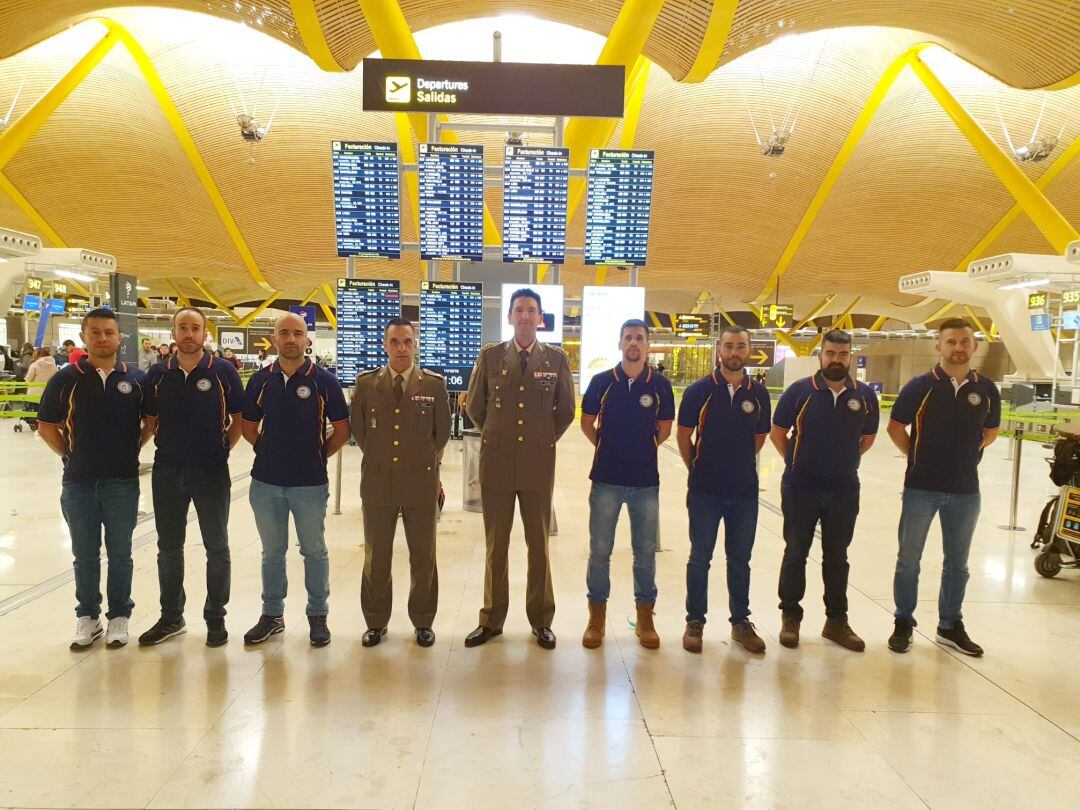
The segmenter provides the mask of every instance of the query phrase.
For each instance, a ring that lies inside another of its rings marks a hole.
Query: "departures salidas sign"
[[[572,65],[379,59],[363,59],[363,106],[365,110],[407,112],[455,112],[479,114],[600,117],[617,118],[624,116],[624,66]]]

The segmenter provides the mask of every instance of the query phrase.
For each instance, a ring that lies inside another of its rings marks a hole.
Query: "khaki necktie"
[[[395,375],[394,388],[396,403],[400,405],[403,393],[403,376],[399,374]]]
[[[529,352],[522,348],[519,352],[519,365],[522,376],[524,376],[529,357]]]

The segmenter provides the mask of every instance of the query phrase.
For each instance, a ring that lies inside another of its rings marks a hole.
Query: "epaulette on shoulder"
[[[443,380],[444,376],[432,370],[425,368],[421,368],[421,371],[427,376]]]

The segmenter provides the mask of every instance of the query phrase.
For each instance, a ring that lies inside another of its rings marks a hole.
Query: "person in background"
[[[41,383],[48,382],[58,370],[54,358],[46,348],[37,348],[33,354],[33,360],[26,374],[26,382],[37,382]]]
[[[55,363],[58,368],[71,362],[75,362],[69,357],[71,351],[75,348],[75,344],[71,339],[63,341],[60,349],[59,349],[54,356]]]
[[[143,338],[141,342],[139,357],[139,365],[140,369],[146,372],[158,361],[158,354],[154,348],[149,338]]]
[[[242,369],[243,364],[235,355],[232,349],[225,349],[223,355],[223,359],[234,367],[238,371]]]
[[[178,352],[178,345],[174,342],[169,343],[169,352],[170,356],[175,356]]]
[[[35,347],[29,343],[25,343],[21,349],[18,370],[19,378],[24,379],[34,358]]]
[[[8,346],[0,345],[0,372],[9,372],[13,371],[13,361],[7,347]]]
[[[171,355],[169,344],[163,343],[157,347],[157,361],[159,362],[168,359]]]
[[[274,361],[268,356],[266,349],[260,349],[258,353],[258,364],[260,369],[269,365]]]

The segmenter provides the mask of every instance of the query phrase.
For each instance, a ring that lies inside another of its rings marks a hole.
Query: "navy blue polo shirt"
[[[756,467],[756,437],[769,433],[770,426],[771,403],[767,389],[744,373],[742,381],[729,392],[728,383],[715,369],[711,374],[697,381],[687,388],[680,404],[678,424],[682,428],[694,430],[694,453],[689,478],[689,488],[694,491],[726,497],[758,497],[758,479]]]
[[[867,384],[846,378],[844,389],[836,398],[820,371],[813,376],[796,381],[781,395],[773,419],[773,424],[785,430],[793,429],[785,458],[786,464],[782,485],[798,485],[828,490],[859,487],[858,470],[861,458],[860,445],[862,436],[877,434],[880,413],[876,394]]]
[[[120,361],[104,381],[85,356],[76,363],[64,366],[49,381],[42,395],[37,418],[38,422],[59,426],[67,443],[63,479],[67,483],[92,481],[111,478],[134,478],[138,476],[141,422],[146,413],[143,387],[145,373]]]
[[[218,359],[210,352],[205,352],[202,359],[186,376],[175,355],[154,365],[148,371],[145,386],[147,414],[158,418],[155,462],[179,468],[204,468],[219,467],[227,463],[229,452],[228,429],[233,418],[238,418],[243,409],[243,386],[235,366],[229,362]]]
[[[657,457],[657,422],[672,422],[675,417],[674,397],[670,382],[650,368],[631,382],[620,366],[593,375],[582,401],[582,413],[597,416],[597,442],[590,477],[595,482],[619,486],[650,487],[659,485]]]
[[[350,416],[340,384],[334,375],[306,360],[285,382],[279,361],[257,371],[249,381],[244,395],[243,418],[246,422],[261,423],[261,435],[255,446],[256,456],[252,471],[252,478],[269,485],[285,487],[315,486],[327,483],[325,440],[327,423],[346,422]]]
[[[915,377],[903,387],[892,409],[891,420],[903,425],[912,425],[905,477],[905,488],[964,494],[979,493],[979,484],[977,467],[982,457],[983,429],[996,429],[1000,426],[1001,410],[1000,394],[994,382],[972,371],[955,389],[950,377],[938,366],[929,372]]]

